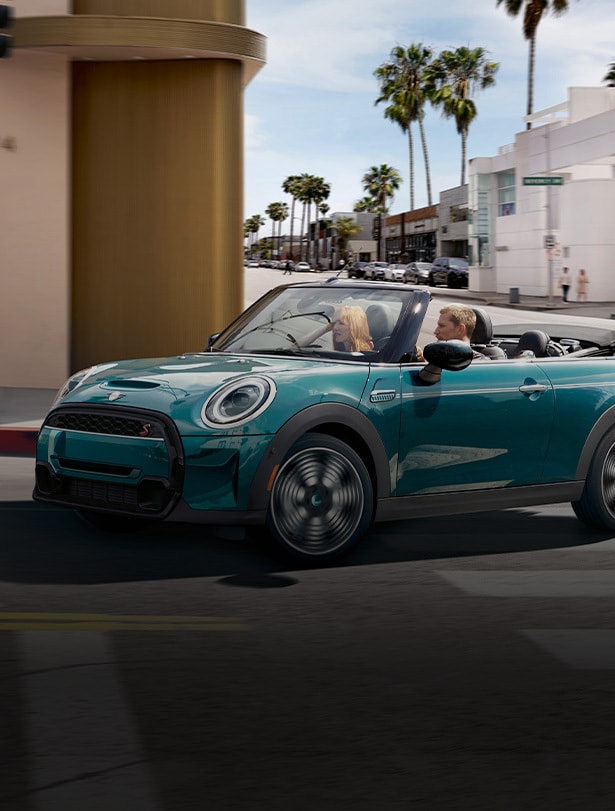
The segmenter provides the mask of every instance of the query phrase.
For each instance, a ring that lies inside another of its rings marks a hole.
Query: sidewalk
[[[47,389],[0,387],[0,456],[34,456],[36,439],[39,427],[54,398],[56,391]],[[433,296],[465,300],[492,306],[503,307],[512,310],[527,310],[572,316],[591,318],[615,319],[615,302],[565,303],[554,297],[550,300],[544,297],[519,296],[519,303],[511,303],[509,295],[493,292],[480,292],[442,288],[432,289]]]

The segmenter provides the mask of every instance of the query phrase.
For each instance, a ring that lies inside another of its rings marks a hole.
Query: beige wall
[[[244,30],[246,0],[32,0],[17,9],[16,47],[11,58],[0,61],[0,223],[0,387],[56,388],[74,369],[108,358],[163,355],[203,348],[209,335],[233,318],[243,308],[242,221],[243,153],[243,88],[264,62],[264,37]],[[138,23],[141,16],[170,18],[176,23],[169,38]],[[105,25],[106,15],[135,17],[127,26]]]
[[[65,59],[31,52],[0,61],[0,186],[0,386],[54,388],[61,384],[68,371],[68,205],[68,105],[68,65]]]

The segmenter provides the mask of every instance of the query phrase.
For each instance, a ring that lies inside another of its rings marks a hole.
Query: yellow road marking
[[[157,631],[243,631],[250,630],[250,626],[239,617],[207,616],[121,615],[85,613],[7,612],[0,612],[0,630],[63,630],[96,631],[144,630]]]

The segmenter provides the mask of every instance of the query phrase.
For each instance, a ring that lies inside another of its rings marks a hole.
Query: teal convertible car
[[[364,535],[374,521],[478,511],[569,500],[581,521],[615,531],[615,331],[560,325],[555,331],[510,324],[494,336],[488,315],[478,309],[473,349],[461,341],[433,342],[417,354],[417,344],[430,297],[428,290],[403,284],[334,279],[282,286],[266,294],[219,334],[212,336],[206,349],[170,358],[128,360],[105,363],[74,374],[60,391],[38,435],[35,500],[72,507],[96,525],[115,530],[152,520],[263,527],[285,552],[315,563],[343,554]]]

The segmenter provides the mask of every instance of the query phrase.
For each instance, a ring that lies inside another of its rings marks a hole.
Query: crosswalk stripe
[[[553,570],[507,571],[497,570],[479,571],[436,570],[438,575],[456,587],[472,595],[495,597],[608,597],[615,598],[615,570]]]
[[[607,629],[526,629],[521,632],[543,649],[573,669],[591,669],[610,670],[615,669],[615,630]]]

